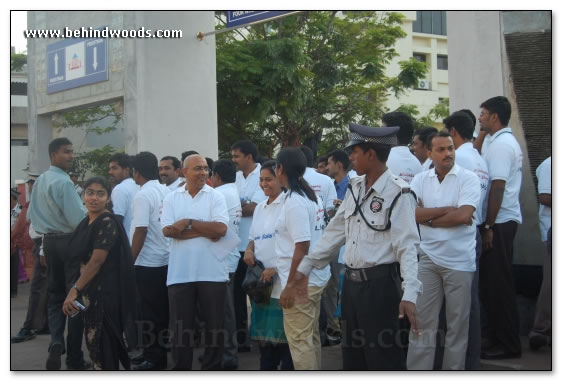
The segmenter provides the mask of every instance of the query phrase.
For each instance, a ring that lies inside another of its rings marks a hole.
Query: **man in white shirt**
[[[425,127],[415,132],[412,144],[410,148],[414,156],[418,159],[422,166],[422,170],[425,171],[429,169],[431,162],[428,158],[428,150],[427,139],[430,134],[437,132],[437,129],[433,127]]]
[[[142,343],[138,344],[143,350],[144,361],[134,370],[162,370],[166,368],[167,360],[167,354],[162,342],[162,333],[167,330],[169,318],[168,309],[168,292],[166,283],[168,267],[169,245],[169,239],[164,237],[160,223],[160,214],[165,196],[170,192],[167,187],[159,183],[158,176],[158,161],[155,155],[149,152],[141,152],[132,158],[133,176],[135,182],[140,186],[140,190],[135,194],[132,205],[132,219],[130,236],[132,241],[131,250],[135,266],[135,273],[139,295],[141,302],[141,319]]]
[[[348,370],[406,370],[405,356],[400,343],[400,319],[407,317],[414,331],[419,331],[416,321],[416,300],[422,291],[417,276],[416,246],[419,241],[415,218],[416,201],[410,192],[409,186],[401,179],[392,175],[385,165],[391,146],[396,145],[397,127],[373,128],[350,123],[350,159],[359,176],[350,180],[352,189],[347,192],[344,201],[326,228],[322,237],[302,260],[292,279],[288,281],[286,288],[288,295],[295,294],[297,303],[307,297],[307,277],[313,268],[322,269],[337,255],[342,245],[346,242],[344,257],[346,268],[342,294],[342,347],[343,369]]]
[[[313,162],[313,152],[308,146],[300,146],[299,148],[304,154],[307,161],[307,167],[303,176],[318,197],[320,197],[323,206],[328,215],[333,217],[335,208],[334,201],[337,199],[336,190],[333,180],[328,176],[318,172],[312,168]]]
[[[109,177],[113,185],[113,189],[111,194],[111,198],[114,214],[123,225],[125,231],[129,236],[129,240],[131,240],[130,234],[131,222],[131,209],[134,196],[139,189],[139,187],[131,177],[131,161],[130,156],[124,153],[117,153],[110,158],[109,163]]]
[[[552,257],[551,230],[551,204],[552,200],[551,189],[551,156],[540,164],[536,170],[536,174],[538,181],[538,190],[540,206],[539,211],[540,227],[542,239],[546,246],[546,251],[544,256],[543,279],[541,289],[537,301],[535,318],[533,327],[528,336],[531,350],[536,350],[544,346],[551,344],[552,330]]]
[[[206,185],[209,170],[205,158],[199,155],[190,155],[184,162],[183,173],[186,179],[186,186],[170,193],[164,200],[161,221],[164,235],[171,238],[167,281],[170,311],[170,325],[173,363],[172,370],[192,370],[195,328],[194,324],[196,311],[205,324],[205,349],[201,366],[202,370],[217,370],[221,368],[224,342],[224,310],[227,285],[229,278],[223,262],[224,258],[220,258],[210,250],[214,242],[225,236],[229,222],[229,216],[225,198],[220,192]]]
[[[256,205],[267,198],[259,186],[259,180],[261,165],[256,162],[258,151],[255,144],[247,139],[234,143],[231,148],[232,160],[235,164],[237,168],[236,181],[236,186],[241,200],[242,216],[239,229],[239,237],[241,241],[238,248],[241,255],[234,279],[234,303],[236,316],[237,336],[239,351],[244,352],[250,351],[248,329],[247,298],[241,286],[245,276],[247,267],[242,258],[248,245],[250,228],[252,223],[252,218]]]
[[[471,285],[475,268],[475,237],[476,225],[472,218],[479,203],[480,193],[479,180],[474,173],[455,164],[455,149],[450,135],[443,131],[427,138],[431,149],[429,155],[436,168],[417,174],[410,185],[418,200],[418,206],[416,210],[416,221],[420,226],[421,239],[419,253],[418,278],[422,282],[423,292],[417,303],[418,322],[423,332],[419,337],[411,332],[406,366],[410,370],[432,370],[433,366],[440,309],[444,298],[446,302],[446,317],[447,329],[442,370],[464,370],[468,333],[471,298]]]
[[[233,337],[236,335],[236,317],[234,307],[233,287],[234,277],[240,257],[238,246],[233,248],[224,261],[225,268],[229,276],[229,281],[227,285],[227,293],[225,301],[225,329],[227,338],[225,344],[222,363],[222,370],[235,370],[238,366],[238,354],[237,344]],[[240,221],[242,213],[239,194],[235,183],[236,179],[236,166],[231,160],[222,159],[214,162],[213,169],[213,174],[211,178],[212,186],[218,191],[222,193],[226,201],[229,214],[229,223],[228,228],[234,235],[238,236],[239,232]]]
[[[489,177],[487,166],[484,160],[479,153],[473,146],[472,139],[475,128],[475,121],[471,119],[472,113],[468,111],[459,111],[454,113],[444,120],[445,127],[451,135],[456,150],[455,155],[455,163],[461,167],[473,172],[478,178],[480,183],[481,191],[479,204],[476,210],[475,219],[476,226],[479,227],[483,220],[483,206],[488,189]],[[476,270],[473,277],[471,292],[471,305],[468,341],[466,357],[466,370],[480,370],[480,364],[481,332],[480,323],[479,278],[479,261],[482,251],[482,243],[479,229],[476,229],[476,258],[475,256]]]
[[[399,126],[399,131],[397,134],[398,145],[392,148],[387,161],[387,166],[394,175],[398,176],[410,184],[412,180],[417,173],[422,172],[422,166],[420,161],[412,154],[407,146],[410,144],[413,138],[414,126],[414,122],[410,116],[405,113],[398,111],[384,114],[382,118],[383,126]]]
[[[160,161],[158,170],[161,183],[165,185],[171,192],[178,188],[182,180],[179,176],[180,175],[181,167],[180,161],[174,156],[164,156]]]
[[[521,356],[521,346],[519,334],[520,324],[512,271],[513,253],[513,242],[518,226],[522,221],[519,200],[522,176],[522,152],[508,125],[511,113],[511,105],[506,97],[497,96],[482,103],[479,120],[482,130],[488,133],[481,152],[487,164],[490,180],[487,203],[485,201],[486,213],[481,232],[483,243],[483,251],[480,267],[480,289],[482,306],[486,314],[487,319],[482,328],[483,335],[481,359],[494,359],[517,358]]]

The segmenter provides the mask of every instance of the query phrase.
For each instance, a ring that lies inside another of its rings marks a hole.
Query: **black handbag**
[[[255,260],[254,266],[248,266],[245,277],[242,283],[242,289],[251,299],[255,304],[268,304],[270,299],[273,283],[272,281],[265,281],[260,279],[265,268],[262,262],[258,260]]]

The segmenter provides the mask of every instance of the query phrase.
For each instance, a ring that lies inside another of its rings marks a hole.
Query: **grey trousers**
[[[551,338],[552,332],[552,307],[551,303],[552,299],[552,254],[551,231],[551,227],[548,232],[548,238],[546,242],[546,251],[544,256],[543,275],[543,281],[536,305],[536,311],[534,323],[530,336],[538,335],[544,335]]]
[[[446,301],[446,314],[447,332],[445,342],[445,348],[442,369],[447,370],[464,370],[466,351],[468,339],[469,319],[471,300],[471,289],[474,272],[468,272],[452,270],[435,264],[426,254],[421,254],[418,266],[418,277],[423,286],[423,292],[417,299],[417,316],[419,325],[422,330],[422,335],[418,336],[411,332],[409,336],[409,348],[407,358],[407,370],[432,370],[434,361],[436,344],[436,332],[438,328],[439,314],[444,297]]]
[[[225,336],[225,342],[223,354],[222,365],[225,368],[234,367],[238,366],[238,347],[236,339],[236,320],[234,304],[234,278],[235,272],[229,274],[229,281],[227,285],[227,290],[225,298],[225,315],[224,320]]]
[[[338,263],[338,259],[334,259],[330,264],[331,276],[326,285],[321,300],[322,308],[326,314],[327,328],[331,329],[334,333],[340,331],[340,327],[339,322],[335,315],[337,309],[338,299],[338,290],[340,275],[340,271],[345,265]]]

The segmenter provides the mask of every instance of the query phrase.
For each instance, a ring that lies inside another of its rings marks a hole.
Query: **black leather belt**
[[[389,264],[383,264],[367,268],[355,269],[346,267],[345,272],[346,277],[350,280],[356,282],[363,282],[380,278],[385,277],[391,275],[398,270],[398,263],[391,263]]]

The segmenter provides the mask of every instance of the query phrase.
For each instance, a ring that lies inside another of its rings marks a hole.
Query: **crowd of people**
[[[214,161],[193,151],[158,158],[147,150],[131,156],[120,152],[108,159],[108,178],[94,177],[77,187],[69,175],[73,162],[73,145],[67,138],[56,138],[49,144],[50,168],[41,175],[31,173],[28,181],[30,200],[22,209],[12,205],[12,252],[31,247],[35,262],[26,322],[11,342],[23,342],[47,331],[51,336],[45,368],[58,371],[65,352],[67,369],[116,370],[120,368],[139,370],[192,370],[194,348],[204,347],[199,361],[203,370],[237,370],[239,352],[250,351],[251,340],[257,342],[260,354],[259,370],[318,370],[322,368],[321,346],[341,344],[343,370],[477,370],[480,360],[521,357],[520,328],[512,271],[513,244],[518,225],[522,223],[519,201],[522,173],[522,152],[508,125],[511,113],[510,101],[499,95],[481,103],[480,132],[476,134],[476,117],[468,110],[459,110],[445,119],[442,131],[429,127],[415,131],[413,119],[401,111],[384,114],[379,129],[351,123],[349,144],[318,159],[315,170],[313,152],[307,146],[282,148],[274,159],[260,158],[255,144],[247,139],[232,144],[231,158]],[[546,244],[545,275],[551,274],[551,156],[537,170],[542,238]],[[530,342],[532,349],[551,344],[551,278],[544,277]],[[268,287],[265,295],[246,294],[242,283],[256,267],[264,267],[259,278]],[[91,364],[80,349],[84,337]],[[436,344],[439,337],[446,338],[443,350]],[[67,341],[63,336],[68,322]]]

